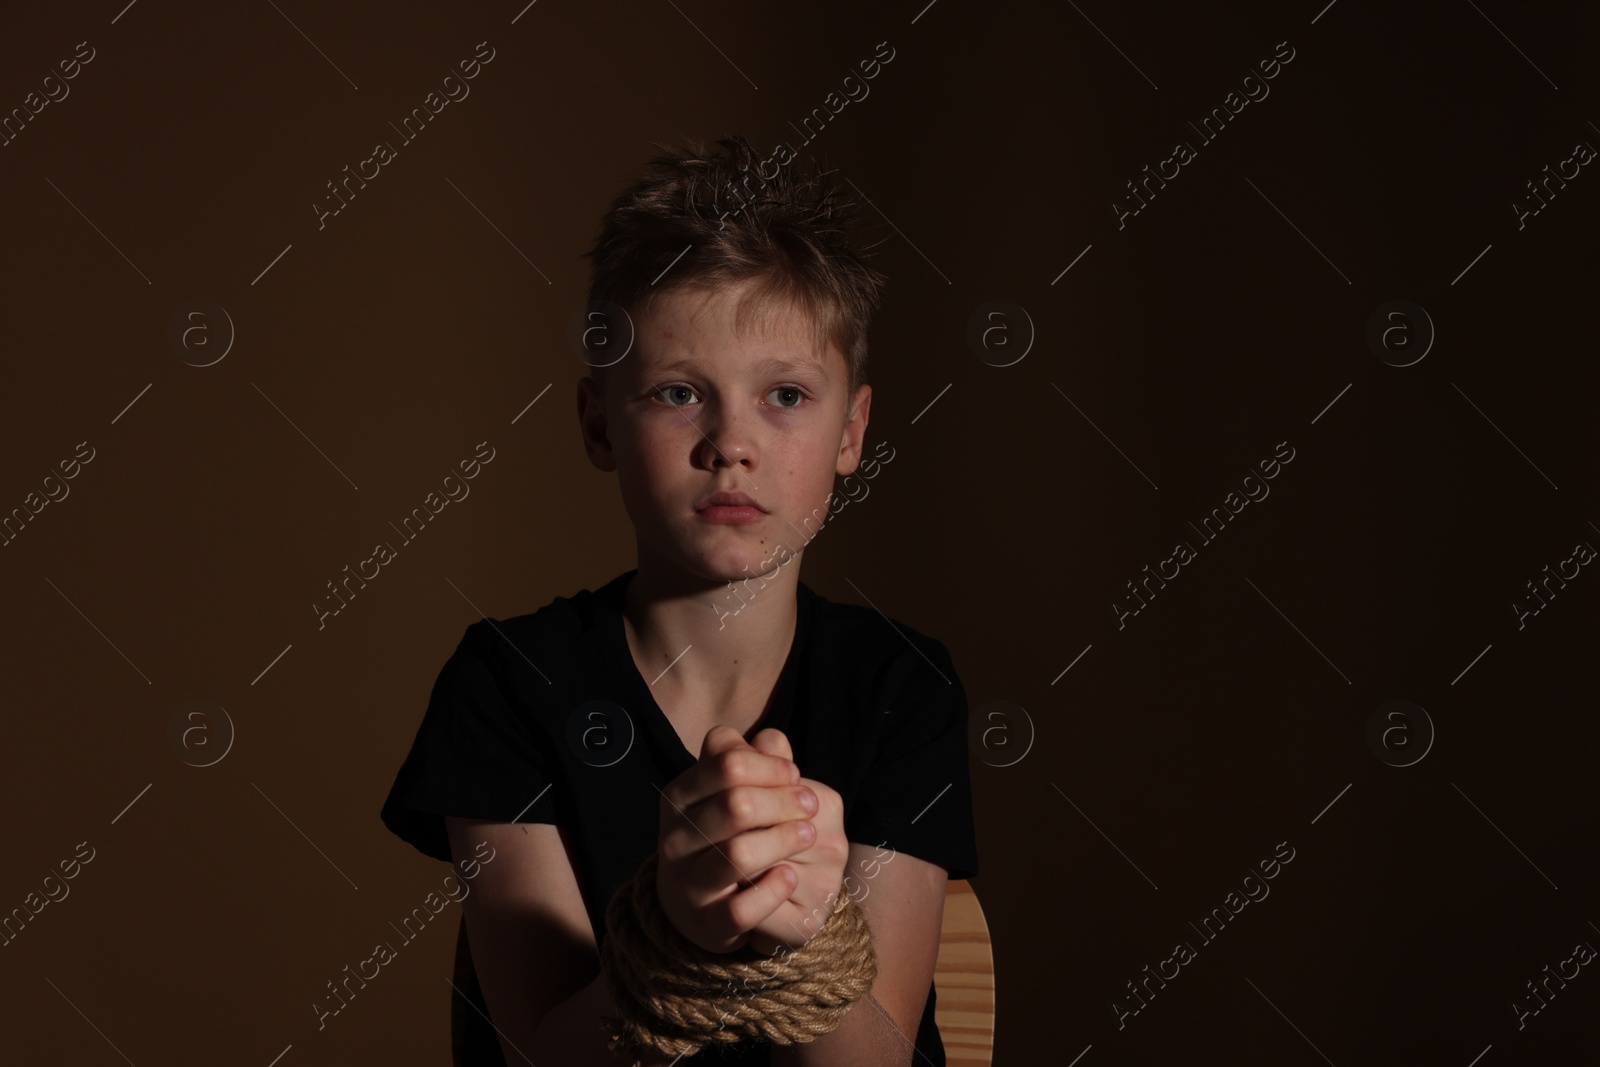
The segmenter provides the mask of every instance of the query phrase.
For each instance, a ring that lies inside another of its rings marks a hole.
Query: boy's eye
[[[693,394],[692,388],[686,385],[679,384],[657,387],[657,393],[671,406],[684,406],[673,401],[676,394],[685,392]]]
[[[791,409],[800,406],[805,398],[805,394],[798,387],[790,386],[781,386],[773,389],[769,395],[776,394],[794,394],[794,400],[792,404],[788,404],[780,402],[778,406],[785,409]]]
[[[680,394],[694,395],[693,387],[683,384],[670,384],[656,387],[656,393],[668,406],[686,406],[688,402],[686,399],[680,404]],[[802,405],[806,399],[806,394],[797,386],[779,386],[769,391],[768,396],[780,394],[790,398],[789,403],[781,400],[775,405],[784,410],[792,410]]]

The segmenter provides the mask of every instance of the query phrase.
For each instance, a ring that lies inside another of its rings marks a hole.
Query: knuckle
[[[747,787],[733,787],[723,793],[722,806],[725,814],[738,825],[747,825],[757,813],[758,803],[754,792]]]
[[[728,842],[724,847],[724,852],[729,862],[738,872],[742,872],[750,866],[756,857],[751,855],[753,846],[743,834]]]
[[[748,768],[749,750],[742,748],[737,748],[723,751],[716,758],[718,771],[726,779],[736,778]]]

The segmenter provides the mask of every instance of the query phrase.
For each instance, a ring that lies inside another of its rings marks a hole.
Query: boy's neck
[[[762,577],[723,585],[681,584],[641,565],[625,589],[622,605],[626,634],[640,670],[662,707],[688,708],[695,718],[711,724],[757,718],[763,714],[796,636],[798,565],[799,559]]]

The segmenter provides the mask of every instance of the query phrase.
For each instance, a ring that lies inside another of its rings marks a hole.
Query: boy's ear
[[[836,474],[843,476],[852,475],[859,465],[866,427],[868,423],[872,389],[870,385],[864,384],[859,387],[851,401],[848,415],[844,426],[836,469]]]
[[[578,381],[577,396],[578,418],[583,445],[590,462],[601,471],[612,472],[617,471],[617,463],[608,437],[605,400],[592,377],[586,376]]]

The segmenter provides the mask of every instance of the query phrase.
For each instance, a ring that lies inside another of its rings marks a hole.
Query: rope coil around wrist
[[[819,931],[802,947],[766,956],[749,949],[727,954],[709,952],[682,936],[662,909],[656,891],[657,853],[652,853],[608,902],[601,960],[605,979],[620,1018],[606,1018],[611,1051],[636,1057],[649,1049],[666,1056],[691,1056],[709,1045],[735,1043],[753,1038],[783,1045],[806,1043],[835,1029],[856,1000],[870,989],[877,974],[876,953],[866,914],[842,887]]]

